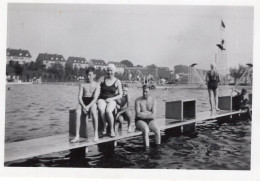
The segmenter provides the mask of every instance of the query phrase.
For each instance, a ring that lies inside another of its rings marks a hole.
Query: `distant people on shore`
[[[209,100],[211,108],[210,110],[213,111],[213,101],[215,106],[216,111],[217,111],[221,110],[218,107],[218,85],[220,81],[219,74],[216,69],[216,67],[215,63],[211,63],[210,66],[210,70],[207,72],[206,77],[207,87],[208,85]],[[212,100],[213,98],[214,100],[214,101]]]
[[[121,81],[114,76],[116,69],[115,65],[113,64],[108,64],[107,68],[107,72],[106,76],[101,76],[98,82],[100,85],[100,93],[97,104],[103,124],[103,127],[102,134],[106,134],[107,130],[107,122],[109,123],[110,131],[110,135],[111,137],[115,137],[114,123],[114,117],[113,113],[115,110],[117,105],[116,100],[122,98],[122,90]]]
[[[80,135],[79,136],[80,126],[80,120],[82,115],[82,113],[85,118],[91,114],[93,120],[94,134],[94,141],[98,141],[98,118],[97,107],[96,102],[98,98],[100,90],[99,85],[98,83],[94,81],[96,74],[95,68],[91,67],[86,70],[87,79],[86,83],[80,83],[79,86],[79,90],[78,99],[79,103],[77,108],[76,111],[76,134],[75,138],[70,141],[73,143],[79,141]],[[87,126],[86,128],[86,132],[88,130]]]
[[[156,117],[156,102],[149,94],[149,89],[147,85],[143,85],[142,89],[143,91],[143,95],[135,100],[135,110],[136,116],[135,118],[136,128],[142,131],[144,140],[144,143],[146,147],[149,147],[150,143],[149,142],[149,130],[150,130],[155,133],[155,141],[156,145],[159,145],[161,143],[161,139],[160,130],[157,124]]]
[[[131,121],[131,113],[129,109],[130,105],[130,97],[128,91],[129,88],[127,84],[123,84],[122,89],[123,93],[122,98],[118,99],[117,101],[117,105],[118,111],[116,116],[116,120],[119,124],[118,129],[122,129],[123,123],[123,122],[125,119],[128,123],[128,132],[132,132]]]

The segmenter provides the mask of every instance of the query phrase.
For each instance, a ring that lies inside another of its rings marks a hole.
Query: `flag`
[[[225,28],[225,25],[222,19],[221,22],[221,27],[224,28]]]
[[[216,44],[216,45],[221,51],[226,50],[221,44]]]

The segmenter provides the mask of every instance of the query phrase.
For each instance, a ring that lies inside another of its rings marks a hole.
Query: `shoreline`
[[[156,89],[162,90],[173,89],[203,89],[207,90],[207,88],[205,87],[201,87],[197,84],[180,84],[176,85],[172,84],[171,85],[167,84],[165,85],[156,85]],[[78,86],[79,82],[43,82],[39,83],[27,82],[6,82],[6,86],[11,85],[26,85],[39,84],[43,84],[48,85],[46,84],[55,85],[65,85],[74,86]],[[136,82],[122,81],[122,83],[126,83],[130,85],[130,88],[141,88],[143,84]],[[231,89],[235,87],[234,85],[219,85],[219,88],[222,89]],[[253,85],[241,85],[236,87],[239,89],[246,88],[252,90]]]

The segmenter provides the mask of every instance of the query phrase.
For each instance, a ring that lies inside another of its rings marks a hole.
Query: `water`
[[[196,132],[189,135],[162,136],[162,143],[160,147],[156,148],[153,143],[153,139],[151,136],[151,148],[148,150],[144,150],[142,137],[137,137],[130,139],[126,139],[119,141],[117,146],[114,151],[109,151],[101,146],[95,146],[89,147],[89,152],[85,159],[70,159],[71,155],[80,153],[71,153],[67,151],[45,155],[29,159],[7,163],[6,166],[36,166],[59,167],[80,167],[103,168],[158,168],[181,169],[197,169],[250,170],[251,122],[247,120],[234,120],[232,121],[217,122],[211,123],[205,122],[197,126]],[[10,142],[19,141],[53,135],[68,133],[69,109],[75,109],[77,102],[78,87],[66,85],[43,85],[7,85],[12,89],[6,92],[6,112],[5,135],[5,142]],[[165,101],[194,98],[197,98],[197,111],[204,111],[209,110],[208,95],[207,90],[195,89],[173,89],[161,90],[157,89],[150,92],[157,99],[158,117],[165,117]],[[130,109],[134,114],[134,100],[141,95],[141,89],[135,88],[130,88],[132,102]],[[223,88],[219,90],[219,95],[230,95],[230,89]]]

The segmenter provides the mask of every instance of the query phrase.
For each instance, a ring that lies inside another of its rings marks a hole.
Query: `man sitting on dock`
[[[247,92],[247,90],[243,88],[240,93],[238,90],[234,90],[237,94],[233,99],[234,102],[233,105],[234,103],[233,108],[236,109],[247,110],[247,112],[249,116],[250,120],[252,117],[250,110],[249,99]]]
[[[96,102],[100,93],[100,88],[98,83],[94,81],[94,79],[96,75],[96,71],[94,67],[91,67],[86,70],[87,79],[87,83],[80,83],[79,88],[79,94],[78,98],[79,102],[78,106],[76,110],[76,134],[75,138],[70,141],[73,143],[79,141],[80,135],[79,136],[80,128],[80,118],[82,114],[82,112],[86,119],[86,116],[91,114],[93,120],[94,134],[94,141],[98,141],[98,118],[97,107]]]
[[[155,119],[156,115],[156,102],[149,94],[149,88],[147,85],[143,85],[143,96],[140,97],[136,99],[135,104],[135,108],[136,116],[135,120],[137,129],[141,130],[143,134],[145,146],[148,147],[149,147],[149,130],[150,130],[155,133],[155,142],[158,146],[159,145],[161,141],[160,130]]]

